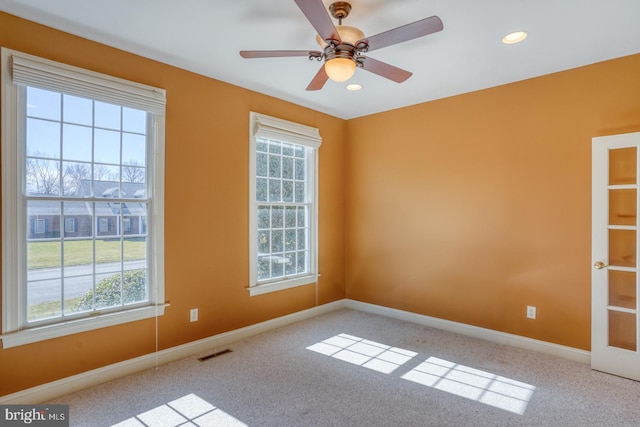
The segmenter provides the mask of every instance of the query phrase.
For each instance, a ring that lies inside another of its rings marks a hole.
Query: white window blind
[[[12,75],[14,84],[48,89],[64,93],[145,110],[154,113],[164,113],[166,101],[166,94],[164,90],[150,86],[138,84],[133,85],[124,80],[105,75],[90,75],[72,66],[58,63],[19,52],[11,52],[11,59]]]

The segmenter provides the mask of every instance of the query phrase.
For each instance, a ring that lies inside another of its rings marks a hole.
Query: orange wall
[[[346,293],[349,298],[583,349],[590,351],[591,137],[640,130],[640,54],[555,74],[352,120],[347,123],[346,216]],[[537,320],[526,319],[526,305],[537,306]]]
[[[344,149],[345,121],[295,105],[82,39],[5,14],[0,12],[0,46],[166,89],[167,94],[165,201],[165,256],[166,298],[171,304],[159,321],[159,346],[163,349],[313,307],[316,302],[315,287],[311,285],[250,298],[246,288],[248,281],[248,163],[249,112],[254,111],[320,128],[323,141],[319,156],[320,172],[319,193],[319,266],[322,276],[319,286],[319,305],[344,298]],[[122,325],[0,351],[0,396],[96,368],[153,352],[155,348],[155,328],[153,319]],[[189,323],[189,308],[199,307],[200,321]]]

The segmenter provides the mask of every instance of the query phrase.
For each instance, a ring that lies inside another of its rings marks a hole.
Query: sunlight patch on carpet
[[[122,422],[114,425],[111,427],[144,427],[148,426],[159,427],[175,427],[184,425],[195,426],[213,426],[246,427],[247,425],[221,410],[205,400],[194,394],[189,394],[173,401],[137,415]]]
[[[391,373],[400,366],[415,357],[418,353],[403,349],[383,344],[346,334],[340,334],[307,347],[307,349],[313,351],[363,367],[387,374]]]
[[[525,411],[529,401],[535,390],[535,386],[458,364],[434,357],[430,358],[402,376],[402,378],[430,387],[522,415]]]

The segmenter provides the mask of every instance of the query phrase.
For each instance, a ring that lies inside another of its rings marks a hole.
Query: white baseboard
[[[43,402],[115,379],[200,353],[214,350],[240,340],[307,319],[343,308],[347,308],[384,316],[498,343],[535,351],[587,364],[590,364],[590,353],[586,351],[533,339],[413,313],[348,299],[344,299],[316,307],[203,339],[103,367],[4,396],[0,396],[0,404],[34,404]]]
[[[121,377],[204,352],[213,350],[250,337],[303,320],[340,309],[345,307],[345,299],[316,307],[242,328],[199,340],[103,367],[4,396],[0,396],[0,404],[35,404],[40,403]]]
[[[555,356],[585,364],[590,365],[590,352],[583,350],[521,336],[437,318],[362,302],[354,300],[346,299],[345,304],[346,308],[362,311],[410,322],[463,335],[482,339],[488,341],[525,349]]]

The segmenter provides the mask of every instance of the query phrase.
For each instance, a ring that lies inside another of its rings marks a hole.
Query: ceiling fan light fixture
[[[352,59],[346,58],[334,58],[326,61],[324,65],[325,71],[330,79],[336,82],[343,82],[351,78],[355,72],[356,68],[356,63]]]
[[[526,31],[516,31],[508,34],[503,37],[502,42],[505,44],[515,44],[521,42],[527,38],[528,34]]]

